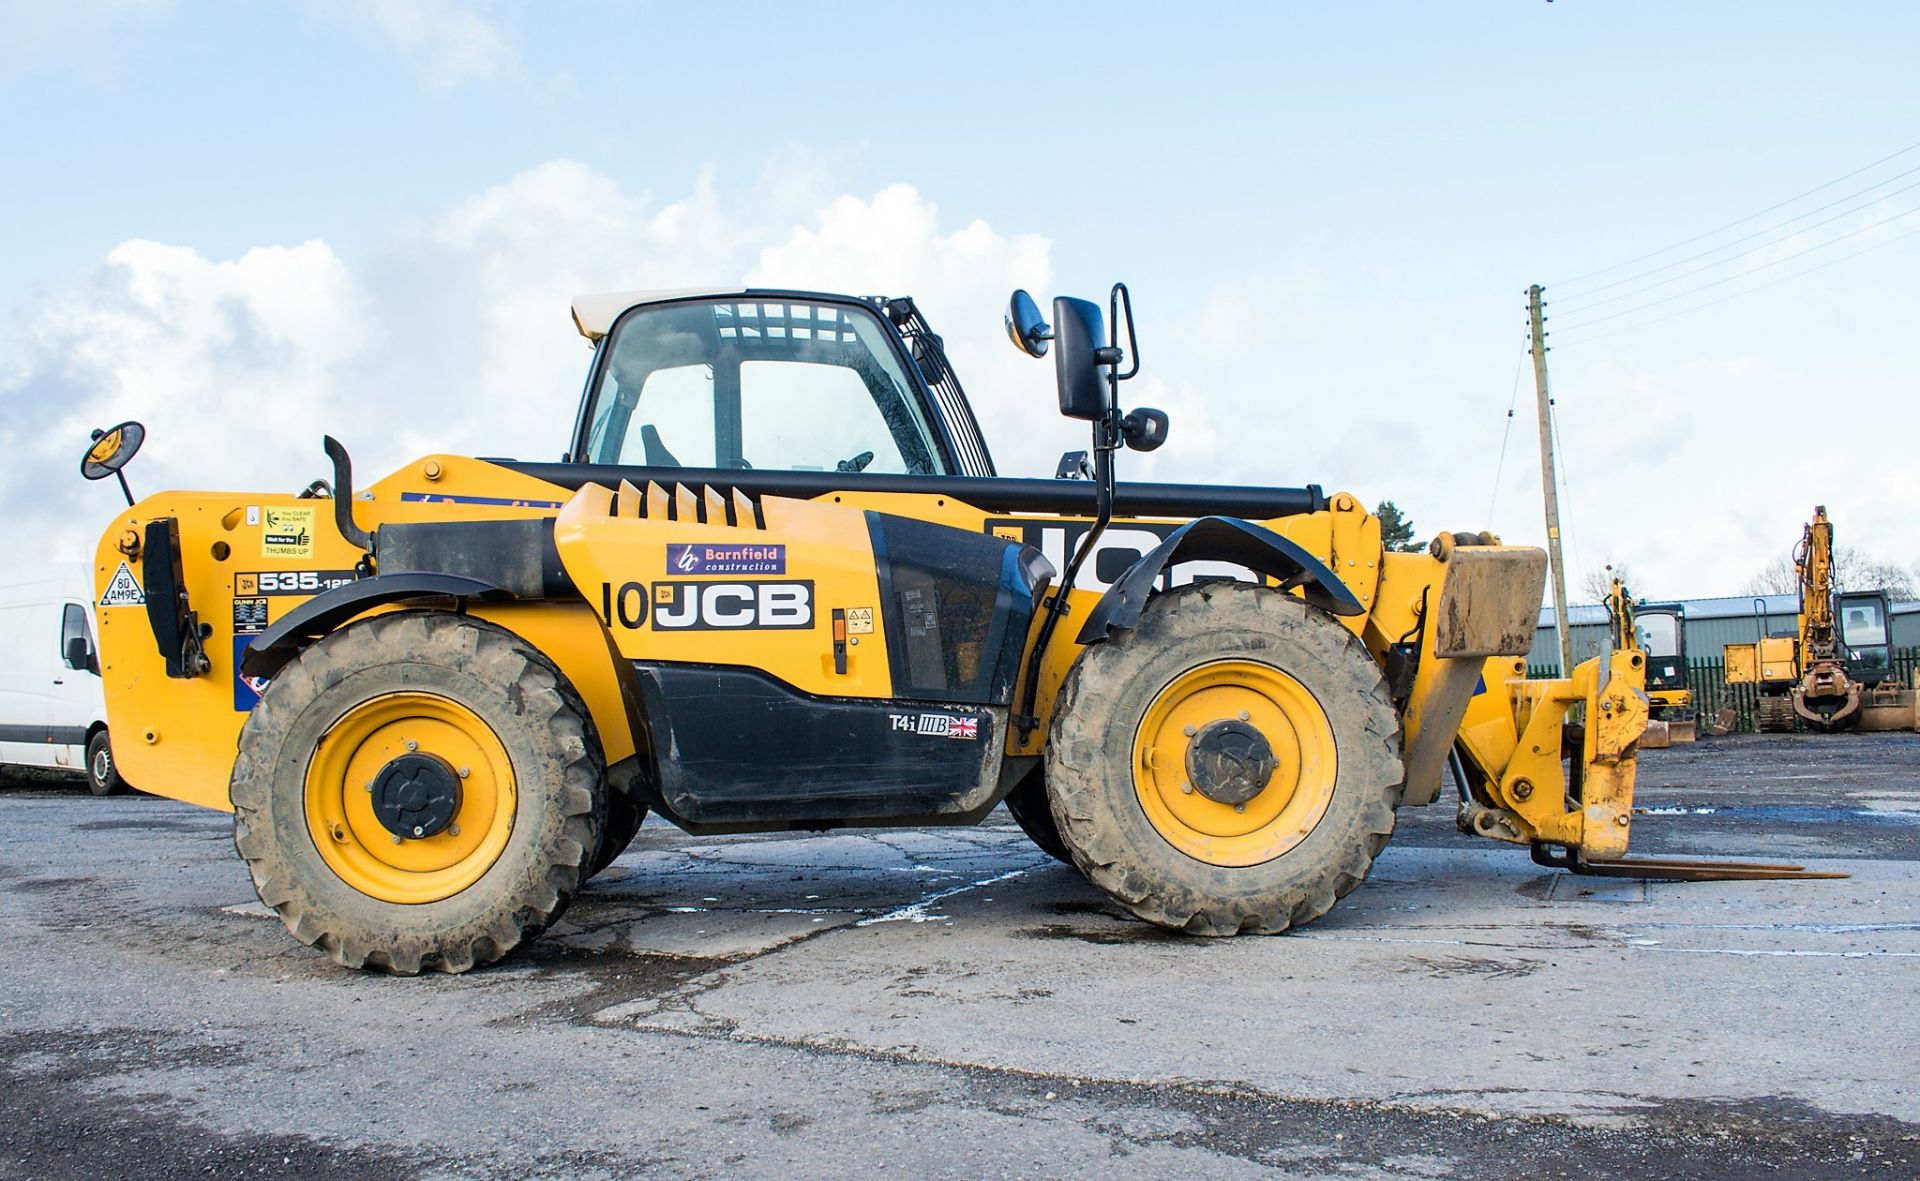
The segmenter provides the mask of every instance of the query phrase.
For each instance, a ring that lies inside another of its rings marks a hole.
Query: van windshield
[[[619,320],[607,345],[607,361],[588,414],[587,460],[591,463],[671,467],[948,475],[917,391],[877,314],[860,305],[824,302],[726,299],[677,302],[633,309]]]

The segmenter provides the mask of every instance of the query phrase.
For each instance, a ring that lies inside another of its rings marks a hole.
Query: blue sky
[[[0,480],[9,517],[77,554],[100,489],[58,488],[86,423],[123,412],[155,428],[147,479],[204,484],[211,454],[235,482],[303,483],[323,429],[341,434],[379,468],[428,449],[558,451],[585,358],[565,316],[570,286],[653,286],[757,278],[916,294],[954,344],[1006,468],[1038,474],[1077,434],[1046,414],[1046,378],[995,338],[1006,286],[1097,294],[1118,277],[1134,288],[1148,376],[1132,393],[1175,411],[1173,441],[1136,474],[1337,486],[1402,503],[1422,528],[1492,525],[1515,542],[1541,537],[1528,400],[1501,457],[1528,282],[1558,283],[1729,222],[1920,141],[1919,11],[1910,5],[1541,3],[1217,6],[969,6],[961,13],[781,5],[497,4],[443,0],[185,5],[148,0],[51,7],[0,0],[0,143],[11,180],[0,193],[0,439],[33,459]],[[1843,539],[1907,566],[1920,558],[1909,515],[1920,481],[1897,445],[1916,436],[1913,294],[1920,194],[1865,187],[1920,163],[1919,150],[1722,237],[1583,284],[1634,274],[1860,189],[1859,213],[1789,240],[1790,223],[1693,279],[1593,311],[1618,311],[1859,231],[1798,261],[1578,333],[1570,326],[1553,342],[1576,566],[1624,561],[1656,595],[1737,593],[1753,571],[1790,547],[1814,502],[1828,504]],[[1778,285],[1626,333],[1598,335],[1779,278]]]

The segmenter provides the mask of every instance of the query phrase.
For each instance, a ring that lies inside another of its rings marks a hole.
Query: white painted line
[[[1023,869],[1010,871],[985,879],[954,887],[925,896],[914,903],[860,920],[853,925],[866,926],[889,922],[905,921],[915,923],[943,920],[945,916],[930,914],[928,909],[932,904],[968,891],[1024,876],[1029,871]]]

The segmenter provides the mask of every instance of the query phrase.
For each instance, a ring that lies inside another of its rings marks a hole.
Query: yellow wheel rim
[[[1256,865],[1281,856],[1302,842],[1324,815],[1332,799],[1338,760],[1331,723],[1321,705],[1301,683],[1272,666],[1248,660],[1223,660],[1200,665],[1177,676],[1151,702],[1136,732],[1133,754],[1134,785],[1141,807],[1158,833],[1180,852],[1209,864],[1232,867]],[[1272,751],[1273,769],[1263,788],[1237,808],[1194,789],[1188,755],[1195,738],[1209,726],[1236,720],[1258,731]]]
[[[309,834],[324,861],[343,882],[362,894],[392,903],[423,904],[451,897],[479,880],[499,858],[512,832],[518,795],[510,761],[501,740],[476,713],[449,699],[425,693],[406,692],[380,696],[354,706],[322,736],[305,777],[305,808]],[[368,786],[392,759],[415,752],[438,757],[459,771],[459,802],[450,827],[429,837],[398,841],[378,819]]]

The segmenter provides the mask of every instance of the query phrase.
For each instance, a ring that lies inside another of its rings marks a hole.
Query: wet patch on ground
[[[0,1177],[39,1181],[93,1181],[117,1177],[166,1179],[218,1177],[327,1181],[345,1176],[367,1181],[416,1177],[432,1159],[372,1148],[335,1146],[303,1135],[284,1133],[227,1134],[200,1127],[187,1118],[182,1103],[168,1096],[144,1094],[129,1096],[110,1088],[116,1078],[144,1071],[237,1066],[245,1062],[244,1047],[195,1044],[134,1029],[48,1031],[0,1037]]]
[[[538,942],[513,960],[514,968],[499,974],[587,983],[581,992],[514,1014],[512,1024],[535,1018],[587,1023],[603,1010],[641,1000],[656,999],[677,993],[693,980],[730,964],[729,959],[644,953],[618,947],[586,949],[557,942]]]

